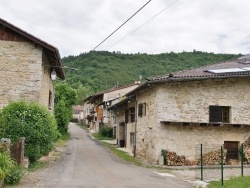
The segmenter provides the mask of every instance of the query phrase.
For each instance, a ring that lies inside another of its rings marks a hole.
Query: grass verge
[[[125,152],[117,149],[108,143],[104,142],[101,142],[102,145],[108,148],[116,155],[120,158],[130,163],[137,165],[137,166],[141,166],[143,164],[135,158],[129,155]]]
[[[55,143],[54,146],[57,147],[62,147],[66,146],[66,144],[70,137],[70,134],[68,133],[63,134]]]
[[[33,172],[41,168],[45,167],[45,163],[43,162],[36,161],[36,162],[30,164],[28,170],[31,172]]]
[[[104,136],[99,133],[94,133],[92,134],[95,139],[100,140],[113,140],[113,137],[108,137]]]
[[[250,186],[250,176],[246,176],[242,177],[233,177],[228,180],[224,180],[224,183],[222,187],[221,182],[222,181],[213,181],[209,183],[208,188],[249,188]]]

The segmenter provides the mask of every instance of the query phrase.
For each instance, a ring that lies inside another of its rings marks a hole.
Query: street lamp
[[[54,82],[55,81],[57,76],[56,73],[55,69],[53,69],[53,71],[51,73],[51,78]]]

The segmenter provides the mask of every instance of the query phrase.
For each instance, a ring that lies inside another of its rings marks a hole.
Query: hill
[[[72,67],[79,70],[73,72],[66,69],[66,81],[74,88],[78,88],[80,84],[81,84],[90,91],[95,92],[107,89],[119,85],[124,85],[139,80],[140,74],[142,77],[142,81],[149,77],[154,76],[167,74],[173,72],[190,69],[223,61],[241,56],[233,54],[217,54],[198,51],[194,51],[192,52],[186,52],[176,53],[172,52],[153,55],[149,54],[123,54],[119,52],[95,51],[84,53],[78,56],[69,56],[62,59],[64,66]]]

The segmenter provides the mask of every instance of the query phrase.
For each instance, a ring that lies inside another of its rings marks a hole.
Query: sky
[[[244,0],[151,0],[144,8],[115,33],[95,50],[114,51],[124,53],[142,53],[155,54],[173,52],[190,52],[194,50],[208,52],[219,53],[250,54],[250,0]],[[150,0],[1,0],[0,9],[0,17],[18,27],[48,43],[59,49],[62,58],[71,55],[75,56],[92,50],[139,9]]]

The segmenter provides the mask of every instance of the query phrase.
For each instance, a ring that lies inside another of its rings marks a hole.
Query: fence
[[[193,180],[195,179],[199,179],[203,181],[220,180],[223,186],[224,179],[234,176],[239,176],[250,175],[250,149],[249,144],[243,144],[239,145],[239,142],[225,142],[223,146],[218,144],[206,145],[198,144],[194,146],[194,156],[191,161],[184,156],[177,155],[177,153],[166,150],[162,150],[162,155],[165,159],[164,164],[173,167],[168,167],[177,170],[179,175],[184,176]],[[176,166],[185,166],[184,168]]]
[[[199,164],[200,168],[200,180],[204,181],[204,171],[208,170],[207,166],[208,164],[210,168],[219,169],[220,173],[221,185],[225,184],[224,183],[224,175],[225,173],[230,176],[229,172],[226,171],[231,171],[231,175],[234,176],[240,176],[238,175],[244,176],[244,169],[248,167],[249,169],[249,166],[250,158],[246,158],[246,154],[247,154],[244,149],[244,145],[242,143],[238,150],[238,142],[237,144],[232,142],[233,143],[224,143],[224,146],[217,147],[213,147],[213,148],[209,147],[210,151],[208,153],[208,147],[204,147],[201,143],[200,148]],[[218,175],[218,171],[217,169],[217,173]]]
[[[19,165],[23,165],[22,164],[24,160],[24,155],[25,139],[24,138],[20,139],[18,142],[8,143],[2,143],[1,146],[2,150],[9,150],[11,158]]]

